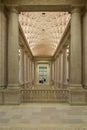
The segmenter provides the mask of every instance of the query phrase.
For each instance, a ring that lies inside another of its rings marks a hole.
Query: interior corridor
[[[0,130],[87,130],[87,0],[24,0],[0,0]]]
[[[5,0],[0,2],[0,60],[0,104],[12,104],[17,104],[35,102],[48,102],[67,103],[71,105],[86,105],[87,103],[87,43],[87,13],[87,9],[86,2],[80,1],[80,6],[78,0],[77,4],[75,1],[70,2],[62,1],[61,4],[54,1],[46,2],[41,1],[41,3],[32,1],[32,3],[29,1],[24,2],[24,0],[21,1],[21,6],[19,0],[15,1]]]

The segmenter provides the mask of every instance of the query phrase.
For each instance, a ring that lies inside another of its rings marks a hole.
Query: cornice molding
[[[74,4],[85,4],[87,1],[85,0],[47,0],[49,1],[45,0],[46,1],[42,0],[4,0],[4,3],[11,4],[20,4],[20,2],[23,6],[23,4],[30,5],[60,5],[58,4],[62,5],[61,4],[65,5],[65,4],[69,5]]]
[[[43,60],[44,61],[49,61],[53,60],[53,57],[33,57],[34,60],[37,61]]]
[[[70,38],[70,22],[69,22],[65,31],[63,37],[62,37],[58,47],[54,55],[55,60],[59,54],[66,44],[67,39]],[[69,44],[68,42],[67,45]]]
[[[23,46],[23,50],[25,47],[26,52],[28,52],[28,53],[32,59],[33,57],[33,56],[31,52],[26,39],[24,35],[21,27],[19,23],[19,33],[20,35],[19,36],[20,42],[23,42],[18,44],[20,45],[18,46]]]

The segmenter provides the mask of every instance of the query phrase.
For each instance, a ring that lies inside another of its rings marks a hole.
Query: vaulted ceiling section
[[[31,51],[33,55],[33,56],[40,57],[49,57],[53,56],[59,44],[65,30],[70,20],[70,14],[67,12],[21,12],[19,16],[19,21],[24,33],[28,43]]]

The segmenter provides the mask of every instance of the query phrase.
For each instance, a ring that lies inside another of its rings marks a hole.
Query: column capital
[[[81,13],[81,7],[77,6],[72,6],[71,13],[71,14],[76,13]]]
[[[8,9],[10,13],[14,13],[19,14],[19,13],[17,9],[18,8],[11,6],[13,7],[8,7]]]

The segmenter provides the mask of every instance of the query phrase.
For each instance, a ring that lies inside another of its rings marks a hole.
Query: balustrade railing
[[[24,102],[41,102],[39,101],[44,102],[67,102],[68,96],[68,90],[64,89],[50,90],[35,90],[25,89],[27,90],[23,89],[25,90],[21,90],[21,101]]]

